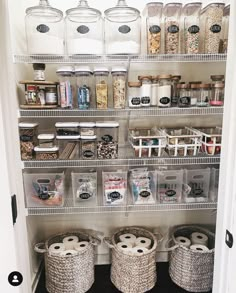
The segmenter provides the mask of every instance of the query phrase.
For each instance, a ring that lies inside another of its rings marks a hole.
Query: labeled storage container
[[[59,86],[60,100],[60,104],[61,108],[73,108],[74,101],[73,100],[73,84],[74,70],[72,66],[64,66],[57,69],[57,75],[59,79]]]
[[[43,147],[45,148],[39,147],[35,147],[34,149],[36,160],[54,160],[59,159],[59,147],[55,146],[51,147]]]
[[[112,77],[113,97],[113,101],[114,109],[124,109],[126,106],[126,97],[127,77],[127,69],[124,67],[116,67],[112,68]]]
[[[177,85],[180,83],[181,77],[180,75],[173,75],[171,79],[172,83],[171,98],[171,106],[173,107],[177,107],[178,105],[179,96],[179,92],[177,88]]]
[[[55,136],[54,134],[42,134],[38,135],[39,148],[40,147],[45,148],[49,148],[54,146]]]
[[[161,23],[163,7],[163,3],[159,2],[151,2],[146,5],[147,13],[146,23],[147,29],[147,53],[153,55],[161,53],[161,46],[162,42],[161,31]]]
[[[216,202],[218,197],[219,181],[219,176],[220,170],[218,169],[212,168],[211,170],[210,187],[210,201],[215,202]]]
[[[128,93],[129,107],[132,108],[140,108],[141,106],[141,89],[140,91],[141,86],[141,82],[128,82]]]
[[[80,122],[79,127],[80,125],[80,135],[83,136],[92,136],[96,135],[96,123],[94,122]]]
[[[117,159],[118,157],[118,150],[119,130],[119,123],[117,122],[98,122],[96,123],[97,133],[97,158],[100,159]]]
[[[179,84],[178,83],[177,88],[179,92],[178,97],[179,95],[178,103],[178,107],[183,108],[187,108],[191,106],[191,88],[189,84]]]
[[[184,194],[185,194],[185,202],[189,203],[198,202],[208,202],[209,198],[210,178],[210,168],[205,168],[207,169],[189,170],[185,170],[184,177],[184,182],[187,186],[187,187]]]
[[[80,145],[81,149],[80,154],[81,154],[81,158],[85,160],[92,160],[96,158],[97,148],[97,139],[96,135],[92,136],[81,136],[81,141]]]
[[[104,53],[104,21],[101,13],[99,10],[89,7],[87,0],[80,0],[79,5],[75,8],[70,9],[66,11],[65,25],[66,29],[66,43],[67,51],[68,55],[85,54],[95,54],[100,55]]]
[[[119,171],[115,172],[102,172],[103,188],[104,205],[125,205],[127,201],[127,172],[125,171]]]
[[[117,6],[112,8],[108,9],[104,12],[105,16],[105,42],[106,54],[140,54],[141,42],[141,19],[139,10],[128,6],[125,0],[118,0]]]
[[[228,49],[228,45],[229,27],[230,9],[230,4],[228,4],[224,9],[223,14],[222,29],[220,43],[220,48],[219,52],[222,53],[227,53]],[[231,1],[227,1],[228,3]]]
[[[57,9],[50,6],[47,0],[40,0],[38,6],[31,7],[26,9],[25,25],[26,29],[27,42],[28,54],[37,54],[41,55],[45,54],[62,55],[64,54],[64,27],[63,12]]]
[[[19,129],[20,143],[21,159],[24,160],[32,160],[34,157],[34,148],[37,144],[38,143],[37,139],[38,125],[37,123],[29,123],[21,122],[23,123],[19,123]]]
[[[165,35],[165,54],[178,54],[180,50],[180,17],[182,6],[182,5],[183,4],[175,2],[169,1],[168,2],[165,6],[163,12],[164,21]]]
[[[200,96],[198,101],[197,102],[197,107],[205,107],[209,106],[209,104],[211,96],[211,84],[203,84],[203,83],[199,85],[200,91]]]
[[[28,208],[33,207],[44,207],[63,206],[64,196],[64,182],[65,178],[64,173],[49,173],[45,174],[41,173],[35,173],[29,174],[25,173],[23,174],[24,184],[24,188],[26,201],[26,205]]]
[[[81,205],[91,206],[91,205],[95,206],[97,201],[97,172],[81,173],[76,173],[72,172],[71,174],[72,180],[72,185],[74,202],[74,206],[83,206]]]
[[[152,76],[139,76],[138,78],[141,83],[142,83],[141,88],[141,106],[144,107],[150,107],[152,98]]]
[[[201,99],[201,97],[200,84],[193,83],[189,86],[191,86],[191,106],[194,107],[192,106],[197,106],[198,101],[202,100]]]
[[[157,198],[160,203],[166,203],[164,204],[175,203],[180,203],[182,200],[183,180],[183,170],[163,171],[165,170],[161,171],[157,171]]]
[[[78,122],[58,122],[55,124],[57,136],[62,136],[71,137],[78,136],[79,134],[79,129],[80,123]]]
[[[95,84],[96,100],[96,108],[99,109],[107,109],[108,107],[108,83],[109,69],[104,67],[98,67],[94,69]]]
[[[152,79],[152,87],[151,102],[151,106],[157,106],[158,96],[159,80],[159,76],[153,76]]]
[[[212,84],[212,91],[211,95],[210,104],[212,106],[223,106],[224,104],[224,96],[225,84],[223,83],[218,83],[216,84]]]
[[[76,79],[77,87],[77,98],[78,108],[81,110],[85,110],[90,108],[91,107],[92,99],[92,72],[90,68],[91,67],[86,66],[76,67],[75,70]]]
[[[158,95],[158,107],[163,108],[167,108],[171,106],[171,75],[160,75],[159,78]]]

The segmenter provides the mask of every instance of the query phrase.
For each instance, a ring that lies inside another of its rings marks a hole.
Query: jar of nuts
[[[21,159],[24,160],[32,160],[34,157],[34,148],[37,144],[37,138],[38,124],[36,123],[27,123],[21,122],[23,123],[19,123],[19,131],[20,141]]]

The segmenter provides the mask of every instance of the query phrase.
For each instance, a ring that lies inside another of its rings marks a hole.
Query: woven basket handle
[[[103,240],[106,245],[110,248],[113,249],[114,247],[114,245],[112,243],[111,238],[107,237],[106,236]]]
[[[40,243],[35,244],[34,249],[37,253],[39,253],[43,254],[47,252],[47,250],[45,248],[45,243],[42,242]]]
[[[93,235],[94,236],[90,236],[90,240],[92,245],[95,246],[97,246],[101,244],[101,239]]]
[[[163,241],[164,237],[160,232],[155,229],[154,229],[153,233],[155,236],[157,240],[157,245],[158,245]]]
[[[168,242],[165,243],[165,250],[168,251],[173,251],[174,250],[180,246],[179,244],[175,244],[174,246],[170,247],[170,243],[174,241],[171,239],[170,239],[166,241]]]

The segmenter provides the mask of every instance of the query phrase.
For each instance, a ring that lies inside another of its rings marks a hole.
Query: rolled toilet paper
[[[124,252],[126,252],[130,251],[133,247],[131,243],[123,242],[118,242],[120,243],[116,243],[118,244],[116,245],[118,249]]]
[[[60,256],[69,256],[76,255],[78,252],[75,250],[66,250],[62,252],[61,252]]]
[[[152,244],[150,239],[145,237],[139,237],[136,239],[135,246],[142,247],[149,249],[151,248],[151,244]]]
[[[180,244],[185,247],[190,248],[191,244],[190,238],[189,240],[187,237],[178,236],[180,237],[176,237],[176,242]]]
[[[129,243],[133,246],[135,246],[136,238],[136,236],[132,234],[128,233],[124,234],[123,234],[119,236],[119,238],[120,242],[124,242]]]
[[[201,245],[208,246],[208,236],[202,233],[197,232],[193,232],[195,233],[192,233],[190,238],[192,243],[192,245],[199,244]]]
[[[74,245],[74,250],[78,251],[79,252],[86,250],[89,244],[90,243],[86,241],[82,241],[77,243]]]
[[[136,246],[137,247],[134,247],[131,249],[130,250],[131,253],[136,256],[140,256],[150,251],[148,249],[144,247],[140,247]]]
[[[74,245],[79,242],[79,238],[76,236],[70,235],[72,236],[68,236],[64,238],[62,242],[63,242],[66,248],[66,250],[72,250],[74,249]]]
[[[65,245],[62,243],[55,243],[51,245],[50,245],[49,249],[49,253],[52,254],[53,254],[57,255],[66,250]]]
[[[210,250],[205,246],[203,245],[195,244],[197,245],[192,245],[190,246],[190,250],[192,250],[200,252],[203,251],[201,252],[206,252]]]

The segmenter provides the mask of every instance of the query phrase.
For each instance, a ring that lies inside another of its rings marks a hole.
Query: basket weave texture
[[[214,257],[214,249],[215,235],[207,229],[197,226],[183,226],[175,229],[172,235],[172,239],[175,244],[177,244],[176,237],[181,236],[186,237],[190,239],[190,235],[194,232],[198,232],[206,234],[208,237],[208,247],[210,250],[206,252],[198,251],[194,251],[182,246],[177,246],[171,253],[169,272],[171,279],[175,283],[180,287],[190,292],[206,292],[212,290],[213,279]]]
[[[112,283],[116,286],[116,288],[125,293],[142,293],[148,291],[154,287],[157,279],[156,270],[156,257],[157,241],[155,235],[145,229],[133,227],[131,228],[124,228],[117,231],[112,237],[111,241],[113,246],[112,253],[111,278]],[[150,251],[148,253],[138,256],[131,255],[129,252],[123,252],[117,249],[116,245],[119,241],[119,236],[126,233],[130,233],[135,235],[137,237],[145,237],[151,239],[152,243]]]

